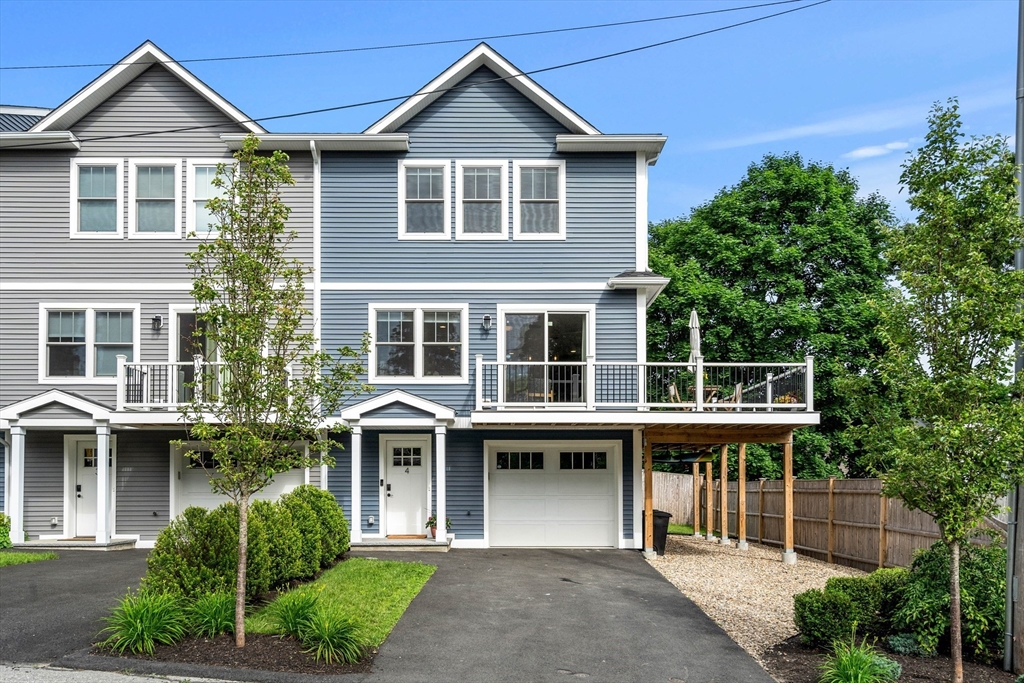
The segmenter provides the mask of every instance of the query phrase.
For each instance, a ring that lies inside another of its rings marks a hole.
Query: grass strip
[[[0,567],[10,566],[40,561],[57,559],[58,555],[53,552],[22,552],[0,551]]]
[[[693,535],[693,529],[692,525],[684,525],[669,523],[668,528],[668,534],[681,535]]]
[[[385,640],[411,602],[436,570],[436,566],[418,563],[378,560],[366,558],[350,558],[327,571],[315,581],[296,588],[293,592],[320,592],[320,602],[337,608],[360,623],[364,640],[367,645],[378,646]],[[246,619],[246,630],[251,633],[275,634],[279,632],[267,614],[268,605]]]

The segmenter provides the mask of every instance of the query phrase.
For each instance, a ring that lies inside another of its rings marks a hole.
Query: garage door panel
[[[614,533],[609,522],[578,522],[568,523],[550,522],[546,528],[546,545],[559,546],[574,546],[597,547],[614,545]]]
[[[546,545],[542,542],[538,543],[537,539],[543,539],[546,535],[546,527],[544,523],[494,522],[491,527],[493,536],[498,540],[490,545],[499,546],[524,547]]]
[[[614,520],[614,502],[606,497],[575,497],[571,499],[560,499],[552,501],[555,507],[551,519],[576,519],[585,521],[590,520],[608,522]]]
[[[556,486],[555,492],[559,495],[592,495],[596,490],[606,495],[614,491],[614,481],[610,474],[595,476],[589,473],[558,474],[555,480]]]
[[[527,519],[543,519],[546,513],[547,498],[541,497],[503,497],[491,496],[490,514],[495,518],[509,521]]]

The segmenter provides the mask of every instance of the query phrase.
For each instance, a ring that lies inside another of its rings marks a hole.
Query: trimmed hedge
[[[805,643],[822,647],[831,647],[834,641],[848,637],[855,623],[858,634],[882,637],[890,633],[892,628],[892,616],[901,598],[903,587],[909,574],[906,569],[880,569],[867,576],[849,577],[831,577],[826,583],[824,590],[812,590],[794,596],[794,619]]]
[[[275,502],[253,501],[249,509],[246,597],[251,600],[273,588],[282,586],[293,580],[310,578],[349,548],[348,526],[332,494],[304,484]],[[211,511],[196,507],[187,508],[159,534],[153,550],[147,558],[147,573],[142,582],[145,591],[161,594],[174,594],[193,600],[205,594],[234,591],[237,570],[238,512],[234,503],[227,503]]]
[[[830,647],[836,642],[848,638],[854,627],[853,603],[846,594],[813,589],[794,596],[794,621],[804,643],[821,647]]]

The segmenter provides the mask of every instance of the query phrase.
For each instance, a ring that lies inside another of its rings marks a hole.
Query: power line
[[[831,0],[819,0],[813,3],[740,22],[637,47],[557,65],[519,72],[508,76],[495,78],[470,84],[462,84],[425,92],[420,91],[415,93],[292,113],[254,118],[217,124],[208,124],[156,131],[144,131],[125,134],[80,138],[78,142],[86,142],[143,137],[154,135],[177,133],[237,126],[246,123],[257,123],[350,109],[390,102],[404,100],[417,95],[437,95],[483,84],[511,80],[515,78],[553,71],[621,56],[655,48],[727,30],[796,12],[831,2]],[[42,146],[53,146],[53,140],[5,147],[5,150]]]
[[[795,3],[803,0],[778,0],[773,2],[698,12],[608,23],[477,37],[452,39],[385,45],[310,51],[202,58],[157,61],[156,64],[173,63],[183,64],[187,63],[216,62],[349,53],[387,50],[440,45],[543,35],[658,22]],[[40,65],[0,66],[0,70],[27,70],[60,69],[119,66],[128,62],[116,62],[114,63],[95,63]]]

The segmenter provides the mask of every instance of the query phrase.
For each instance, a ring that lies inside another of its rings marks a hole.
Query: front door
[[[76,441],[76,447],[75,486],[75,535],[81,537],[94,537],[96,533],[96,526],[97,510],[96,506],[97,490],[97,450],[95,441]]]
[[[428,471],[430,460],[430,438],[403,437],[403,438],[384,438],[385,477],[384,481],[385,529],[386,536],[424,536],[427,532],[425,524],[429,516]]]

